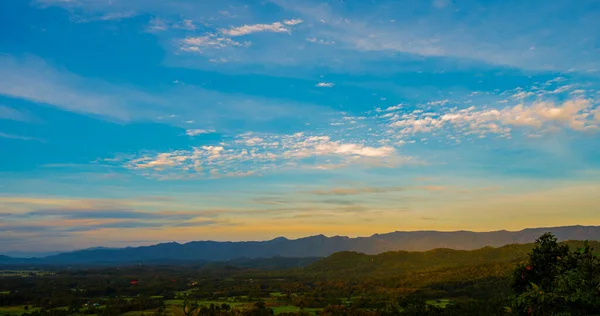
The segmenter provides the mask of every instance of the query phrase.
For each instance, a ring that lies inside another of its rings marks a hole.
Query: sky
[[[119,247],[199,240],[266,240],[281,236],[295,238],[318,234],[362,236],[401,230],[483,231],[571,225],[600,225],[600,18],[600,1],[434,0],[266,0],[254,1],[170,0],[0,0],[0,251],[61,251],[99,246]]]

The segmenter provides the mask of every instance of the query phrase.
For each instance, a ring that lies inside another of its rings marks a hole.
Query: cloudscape
[[[530,1],[263,0],[259,1],[113,0],[0,0],[0,251],[61,251],[99,246],[119,247],[199,240],[235,241],[327,235],[364,236],[395,231],[434,230],[488,231],[571,225],[600,225],[600,18],[598,1],[548,1],[542,6]]]

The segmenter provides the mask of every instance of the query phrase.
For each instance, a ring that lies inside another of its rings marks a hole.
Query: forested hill
[[[528,255],[534,247],[533,243],[527,244],[513,244],[495,248],[489,247],[473,250],[438,249],[422,252],[394,251],[375,255],[369,255],[356,252],[339,252],[318,261],[302,269],[304,273],[325,276],[332,278],[338,276],[342,278],[354,277],[359,279],[372,278],[389,278],[395,276],[430,271],[442,271],[447,274],[452,274],[453,269],[475,271],[471,268],[476,267],[480,270],[497,270],[493,274],[501,275],[506,272],[513,270],[516,264],[527,259]],[[583,248],[584,241],[564,241],[573,249]],[[600,241],[590,241],[589,243],[596,253],[600,253]],[[489,271],[483,275],[489,276]]]
[[[560,240],[600,240],[600,226],[570,226],[564,227],[526,229],[519,231],[471,232],[467,231],[445,232],[431,231],[397,232],[354,238],[337,236],[331,237],[320,235],[292,240],[282,237],[267,241],[237,242],[198,241],[181,244],[173,242],[141,247],[131,247],[119,249],[92,249],[70,252],[38,259],[31,262],[43,264],[83,264],[104,263],[113,264],[136,263],[150,263],[164,261],[172,262],[207,261],[224,261],[239,258],[260,258],[283,257],[293,258],[316,257],[326,257],[334,253],[344,251],[352,251],[368,254],[378,254],[390,251],[425,251],[438,248],[447,248],[461,250],[470,250],[482,248],[487,246],[498,247],[509,244],[519,244],[530,243],[545,232],[551,232]]]

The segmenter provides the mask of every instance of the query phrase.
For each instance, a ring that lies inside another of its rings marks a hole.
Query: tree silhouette
[[[600,315],[600,260],[593,254],[593,250],[586,241],[583,248],[572,252],[568,245],[558,243],[557,238],[550,233],[545,233],[535,241],[535,245],[530,254],[527,262],[518,266],[513,275],[511,286],[515,296],[513,304],[513,311],[518,315]]]

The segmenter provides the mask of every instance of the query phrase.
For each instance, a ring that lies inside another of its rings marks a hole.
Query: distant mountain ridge
[[[281,237],[266,241],[227,242],[207,241],[197,241],[181,244],[174,242],[157,244],[151,246],[131,247],[115,249],[107,248],[96,248],[63,253],[42,258],[19,259],[0,256],[0,263],[27,262],[45,264],[140,263],[148,263],[166,261],[170,262],[211,261],[225,261],[238,258],[260,258],[281,257],[294,258],[317,257],[326,257],[336,252],[351,251],[367,254],[378,254],[389,251],[423,251],[441,248],[461,250],[472,250],[488,246],[499,247],[509,244],[519,244],[530,243],[546,232],[551,232],[560,240],[600,240],[600,226],[565,226],[561,227],[530,228],[519,231],[502,231],[482,232],[460,231],[449,232],[429,231],[394,232],[383,234],[376,234],[369,237],[359,237],[353,238],[342,236],[327,237],[322,234],[293,240]]]

